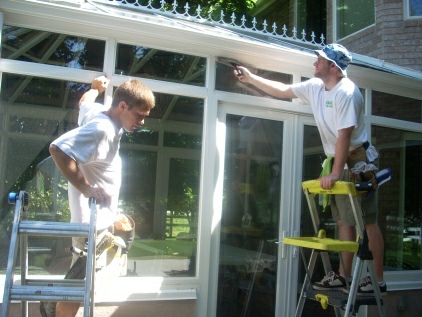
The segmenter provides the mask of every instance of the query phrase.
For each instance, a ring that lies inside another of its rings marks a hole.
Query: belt
[[[367,150],[371,144],[369,143],[371,142],[367,141],[363,143],[362,146],[365,150]]]

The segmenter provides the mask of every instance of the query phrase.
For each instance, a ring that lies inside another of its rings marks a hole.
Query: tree
[[[257,0],[187,0],[165,0],[164,9],[171,11],[175,6],[178,13],[184,13],[186,9],[186,4],[190,5],[188,11],[189,15],[195,16],[199,13],[196,11],[200,5],[201,10],[200,15],[206,19],[209,15],[215,20],[219,20],[221,15],[221,11],[223,11],[226,17],[230,17],[232,13],[240,16],[247,15],[248,11],[254,7]],[[152,2],[152,6],[155,8],[161,7],[162,0],[156,0]],[[144,0],[145,4],[149,1],[148,0]]]

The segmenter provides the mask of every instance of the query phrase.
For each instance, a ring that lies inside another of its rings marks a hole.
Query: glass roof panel
[[[91,39],[44,31],[4,25],[2,33],[2,58],[22,61],[74,68],[97,71],[103,71],[105,47],[105,41]]]

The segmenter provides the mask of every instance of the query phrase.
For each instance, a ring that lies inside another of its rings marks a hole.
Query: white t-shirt
[[[57,146],[69,156],[77,162],[80,170],[91,186],[104,188],[112,197],[111,203],[109,207],[99,208],[97,214],[97,230],[106,228],[113,224],[118,212],[118,201],[121,182],[121,174],[122,166],[121,159],[119,155],[119,146],[123,130],[116,127],[109,117],[100,112],[105,109],[99,104],[81,105],[78,122],[82,124],[81,126],[68,132],[56,139],[53,143]],[[89,223],[90,215],[90,208],[88,200],[70,182],[68,191],[71,214],[71,222],[78,223]],[[89,111],[91,107],[100,111],[96,113]]]
[[[350,152],[369,140],[365,129],[364,114],[363,110],[364,102],[363,97],[358,88],[350,79],[344,78],[334,87],[330,91],[326,91],[323,81],[317,78],[314,78],[301,83],[294,84],[290,87],[294,93],[303,103],[311,105],[312,109],[321,138],[326,156],[334,156],[338,135],[338,130],[354,127],[351,138]],[[372,161],[378,157],[378,154],[373,146],[370,146],[367,151],[368,161]]]

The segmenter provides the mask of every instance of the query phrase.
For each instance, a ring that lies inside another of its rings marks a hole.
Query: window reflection
[[[99,71],[103,69],[105,46],[105,41],[91,39],[67,35],[44,31],[4,25],[2,35],[2,58],[37,63],[53,65],[65,67]]]
[[[281,157],[283,130],[283,122],[233,115],[227,115],[226,126],[227,126],[223,198],[223,207],[221,225],[217,315],[222,317],[243,316],[247,313],[256,316],[274,316],[275,308],[277,245],[274,243],[278,237],[278,228],[280,209]]]
[[[408,97],[404,97],[383,92],[373,91],[372,94],[372,114],[374,115],[396,119],[403,120],[411,122],[422,123],[422,100],[413,99]]]
[[[395,129],[378,127],[372,127],[373,142],[380,153],[380,169],[391,167],[393,178],[379,189],[379,223],[385,238],[385,270],[422,270],[421,254],[422,200],[421,196],[422,188],[420,182],[422,175],[422,134]]]
[[[205,81],[206,59],[204,58],[185,54],[159,50],[141,46],[122,44],[118,42],[117,51],[117,56],[115,72],[116,74],[168,81],[182,83],[198,86],[205,86]]]

